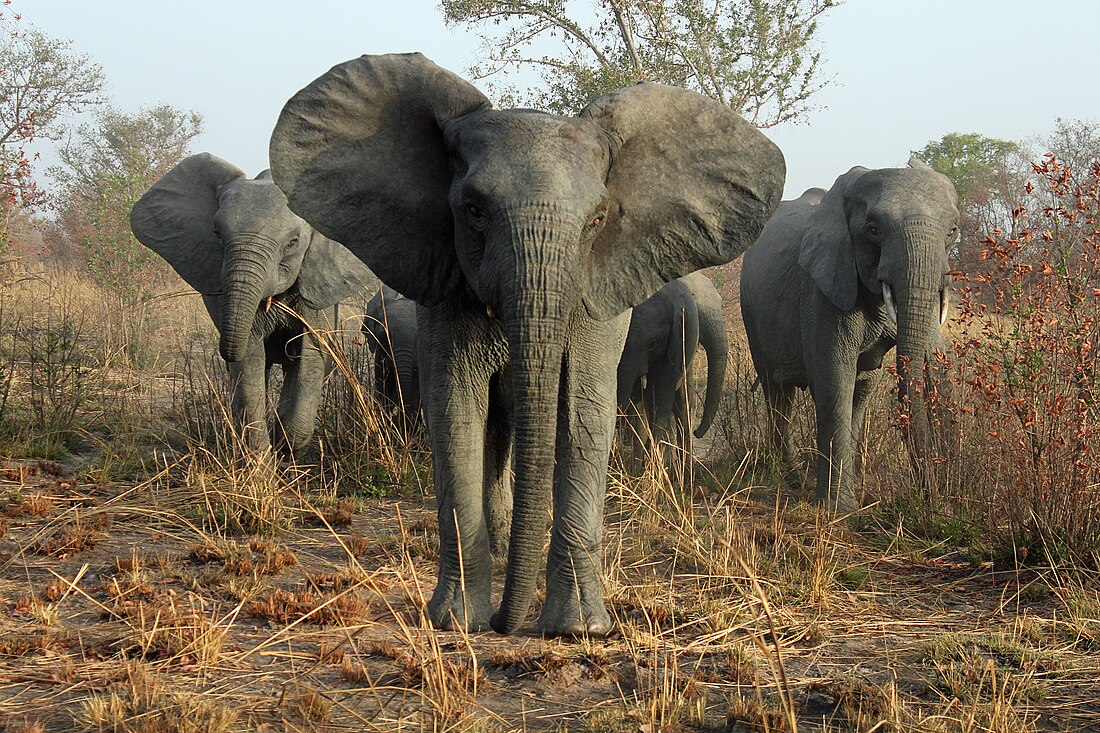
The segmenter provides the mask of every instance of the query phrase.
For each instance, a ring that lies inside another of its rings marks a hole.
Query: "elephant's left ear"
[[[780,149],[733,110],[703,95],[680,88],[643,83],[604,96],[589,104],[581,113],[620,141],[608,174],[609,209],[605,226],[594,245],[585,303],[592,317],[607,320],[649,297],[664,284],[693,271],[731,261],[753,243],[781,199],[786,167]]]
[[[363,290],[377,278],[361,260],[341,244],[314,230],[303,260],[298,282],[301,296],[309,307],[317,309],[326,308],[355,293]]]

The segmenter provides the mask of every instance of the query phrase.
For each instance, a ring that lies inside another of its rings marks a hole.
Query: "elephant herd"
[[[130,221],[137,239],[160,254],[200,293],[218,329],[233,385],[233,414],[256,449],[270,445],[264,412],[268,370],[278,362],[286,375],[273,442],[291,456],[305,446],[312,432],[324,366],[316,334],[328,325],[325,308],[362,288],[373,272],[386,284],[367,308],[366,340],[392,359],[375,358],[375,386],[409,416],[421,405],[431,446],[440,535],[438,582],[426,610],[434,626],[513,633],[523,624],[533,600],[549,523],[550,539],[539,628],[544,635],[603,635],[612,630],[600,583],[605,486],[618,403],[637,405],[661,439],[689,441],[684,375],[699,344],[707,353],[708,386],[696,435],[702,435],[716,415],[728,348],[719,295],[698,270],[745,256],[740,294],[752,356],[771,410],[775,448],[783,455],[793,389],[810,388],[818,417],[818,499],[833,510],[857,509],[851,476],[854,434],[861,422],[871,375],[896,341],[902,399],[916,406],[918,365],[931,361],[946,305],[947,247],[955,240],[958,211],[949,180],[918,163],[906,169],[851,169],[828,192],[816,189],[780,205],[786,167],[779,148],[727,106],[688,90],[644,82],[598,98],[573,118],[524,109],[495,109],[475,87],[418,54],[365,56],[337,65],[288,99],[270,139],[270,172],[249,181],[240,170],[206,153],[189,157],[164,176],[135,204]],[[507,562],[500,604],[492,604],[492,555],[506,550]]]

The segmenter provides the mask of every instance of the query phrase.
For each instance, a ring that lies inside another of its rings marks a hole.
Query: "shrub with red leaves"
[[[1049,154],[1034,166],[1036,181],[1027,185],[1028,205],[1013,212],[1015,236],[995,230],[986,241],[982,259],[989,269],[960,278],[957,316],[962,332],[953,342],[956,415],[961,438],[959,464],[969,467],[967,478],[956,490],[972,500],[970,515],[981,519],[993,536],[1010,540],[1016,559],[1045,562],[1071,560],[1096,564],[1100,556],[1100,401],[1097,353],[1100,337],[1100,163],[1081,174]]]

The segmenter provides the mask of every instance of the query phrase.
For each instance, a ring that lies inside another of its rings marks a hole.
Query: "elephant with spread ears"
[[[231,412],[248,448],[260,451],[273,445],[289,458],[303,453],[312,438],[327,362],[316,337],[317,330],[332,328],[326,309],[360,289],[373,277],[365,265],[342,245],[324,236],[289,210],[285,196],[266,171],[252,180],[238,168],[211,154],[201,153],[186,158],[169,171],[138,200],[131,211],[131,227],[136,238],[166,260],[186,282],[202,294],[204,304],[220,334],[219,351],[226,362],[232,390]],[[285,373],[274,426],[274,442],[268,428],[267,394],[269,370],[275,363]]]
[[[434,626],[517,631],[531,608],[550,513],[552,520],[545,598],[537,624],[545,635],[602,635],[612,627],[601,589],[602,525],[608,460],[615,419],[615,374],[632,308],[673,278],[734,258],[755,239],[780,198],[785,166],[779,149],[732,110],[692,91],[644,83],[598,98],[574,118],[523,109],[495,110],[477,88],[418,54],[363,56],[334,67],[289,99],[273,132],[270,151],[275,180],[287,193],[291,209],[363,258],[389,286],[417,301],[424,405],[429,423],[440,528],[440,576],[426,612]],[[514,451],[513,511],[503,596],[496,613],[491,603],[491,562],[484,497],[507,467],[508,448]]]
[[[847,513],[858,508],[855,451],[875,377],[887,352],[896,346],[898,388],[911,455],[919,471],[926,465],[937,434],[943,436],[928,396],[946,388],[935,353],[945,348],[940,329],[948,313],[948,250],[957,239],[959,213],[955,189],[950,179],[914,159],[907,168],[869,169],[857,166],[838,178],[830,190],[811,189],[795,200],[783,201],[757,241],[744,255],[741,279],[741,305],[752,358],[769,405],[772,444],[782,461],[790,463],[788,430],[795,389],[809,388],[814,402],[817,427],[817,503]]]
[[[725,328],[721,297],[711,280],[701,272],[695,272],[668,283],[646,301],[634,307],[626,341],[617,371],[618,405],[632,421],[643,415],[648,427],[635,425],[632,430],[644,439],[650,434],[655,441],[671,443],[690,455],[692,431],[689,425],[689,379],[697,348],[701,345],[706,355],[707,383],[703,406],[693,437],[701,438],[707,433],[717,414],[726,372],[728,356],[728,338]]]

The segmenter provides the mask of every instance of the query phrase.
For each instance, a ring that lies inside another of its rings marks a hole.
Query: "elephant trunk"
[[[706,394],[700,423],[694,433],[695,437],[702,438],[710,428],[717,414],[725,379],[728,357],[728,338],[725,328],[724,319],[719,303],[717,308],[712,304],[699,301],[700,342],[704,349],[707,357],[707,381]]]
[[[513,512],[505,584],[499,612],[492,617],[491,625],[498,633],[512,633],[523,623],[531,604],[547,527],[554,477],[559,395],[567,320],[570,309],[566,296],[571,280],[565,266],[567,246],[558,228],[533,216],[531,222],[513,222],[516,272],[509,292],[502,293],[502,313],[511,359],[514,396],[514,469]]]
[[[418,357],[415,342],[395,345],[393,349],[395,380],[397,391],[395,395],[397,403],[401,405],[404,417],[410,421],[414,420],[420,407],[420,398],[418,372]]]
[[[221,296],[220,353],[227,362],[237,362],[244,358],[245,353],[261,301],[264,297],[270,276],[275,248],[264,243],[255,243],[250,240],[231,241],[227,246],[222,275],[223,292]]]
[[[915,461],[928,455],[931,445],[931,432],[928,401],[930,380],[926,381],[926,371],[931,378],[936,368],[931,358],[938,342],[941,312],[941,269],[934,258],[936,242],[929,234],[907,231],[907,251],[911,253],[910,267],[895,293],[890,289],[886,294],[888,305],[892,295],[896,296],[898,393],[901,404],[906,437]]]

